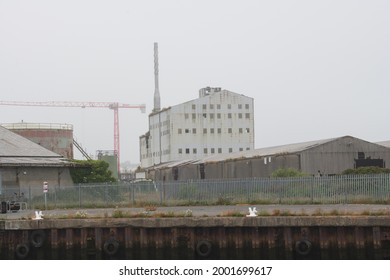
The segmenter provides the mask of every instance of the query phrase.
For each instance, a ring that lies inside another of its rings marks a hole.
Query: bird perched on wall
[[[35,218],[32,219],[36,220],[40,220],[43,219],[43,215],[42,211],[35,211]]]
[[[256,207],[251,208],[250,206],[249,208],[249,215],[245,215],[248,217],[255,217],[257,216],[257,212]]]

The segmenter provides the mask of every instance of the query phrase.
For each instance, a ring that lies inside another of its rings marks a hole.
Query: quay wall
[[[6,259],[390,259],[390,219],[386,216],[336,216],[314,217],[280,216],[278,217],[211,217],[153,218],[120,218],[74,219],[14,220],[0,221],[0,259]]]

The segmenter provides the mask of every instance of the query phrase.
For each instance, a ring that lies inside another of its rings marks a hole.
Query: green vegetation
[[[292,168],[280,168],[276,170],[271,174],[271,177],[276,178],[285,177],[283,178],[292,177],[303,177],[308,176],[308,175],[296,169]]]
[[[356,169],[348,169],[344,171],[343,171],[342,175],[354,175],[371,174],[377,174],[390,173],[390,169],[386,168],[383,168],[371,166],[369,167],[360,167]]]
[[[75,184],[84,183],[97,183],[114,182],[117,180],[112,176],[112,172],[108,169],[109,165],[107,162],[99,160],[73,160],[74,167],[70,169],[70,173],[73,181]]]
[[[111,218],[175,218],[192,217],[192,211],[188,210],[184,212],[175,212],[171,211],[165,212],[154,212],[152,213],[147,211],[134,213],[126,211],[125,212],[119,209],[115,209],[112,214]]]

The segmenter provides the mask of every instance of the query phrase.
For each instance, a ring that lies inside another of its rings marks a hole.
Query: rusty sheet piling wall
[[[0,259],[386,259],[390,258],[390,220],[386,217],[258,217],[254,218],[220,217],[211,218],[189,217],[185,218],[77,219],[0,221]]]

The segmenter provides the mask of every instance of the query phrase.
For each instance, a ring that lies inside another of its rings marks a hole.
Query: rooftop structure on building
[[[0,124],[4,127],[15,133],[20,135],[55,153],[59,154],[68,159],[73,159],[73,126],[69,124],[47,123],[31,123],[22,122],[18,123],[12,123]]]

